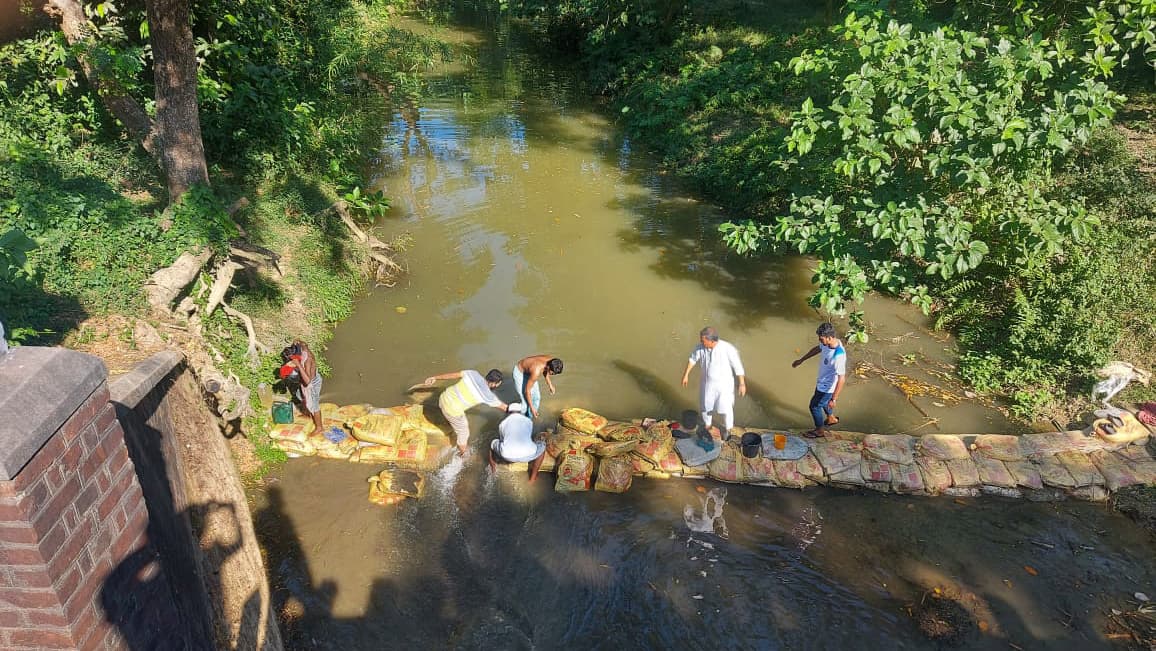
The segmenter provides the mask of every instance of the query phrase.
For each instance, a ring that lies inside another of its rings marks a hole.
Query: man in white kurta
[[[691,369],[697,364],[701,364],[702,372],[700,388],[700,408],[703,427],[709,427],[712,421],[711,412],[716,413],[723,417],[725,427],[728,432],[734,425],[733,409],[735,398],[735,379],[737,378],[739,395],[746,396],[745,372],[737,349],[728,342],[720,340],[716,328],[706,327],[700,333],[700,344],[691,353],[682,381],[682,386],[687,386]]]

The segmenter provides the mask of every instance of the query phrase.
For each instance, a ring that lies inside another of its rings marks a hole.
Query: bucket
[[[762,438],[759,434],[753,433],[743,433],[741,441],[741,448],[743,456],[747,458],[756,458],[761,455],[762,449]]]
[[[697,430],[699,423],[699,413],[693,410],[684,410],[681,415],[679,422],[682,429],[688,432],[693,432]]]
[[[275,401],[271,408],[271,416],[275,424],[291,424],[294,420],[293,407],[291,403],[282,401]]]

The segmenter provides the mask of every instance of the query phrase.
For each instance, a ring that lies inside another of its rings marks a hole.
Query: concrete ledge
[[[104,362],[96,357],[67,349],[21,346],[0,357],[0,435],[0,480],[12,480],[45,443],[101,385],[108,376]]]
[[[182,353],[172,350],[165,350],[157,353],[136,365],[131,372],[117,378],[110,386],[110,400],[133,410],[163,379],[184,362],[185,358]]]

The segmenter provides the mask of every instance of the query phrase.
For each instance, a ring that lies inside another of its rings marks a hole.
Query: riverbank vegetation
[[[755,2],[686,3],[667,0],[584,0],[564,3],[502,0],[500,8],[527,22],[551,48],[580,53],[597,89],[611,97],[624,127],[697,190],[724,205],[733,217],[719,235],[742,254],[807,254],[816,260],[812,306],[827,314],[848,317],[851,340],[867,340],[871,318],[857,307],[868,292],[880,292],[915,304],[958,337],[961,376],[979,391],[1004,397],[1019,416],[1071,418],[1086,403],[1096,367],[1117,358],[1151,369],[1156,363],[1156,220],[1156,184],[1153,180],[1153,64],[1156,60],[1156,5],[1146,0],[1095,3],[981,2]],[[1137,386],[1122,398],[1151,399],[1152,389]]]
[[[396,27],[393,17],[409,6],[404,0],[241,1],[94,3],[54,0],[47,15],[28,2],[28,26],[22,36],[0,46],[0,273],[0,318],[10,342],[69,345],[98,352],[110,332],[100,322],[123,315],[147,319],[150,332],[184,348],[201,373],[217,374],[236,391],[219,397],[218,411],[228,419],[247,411],[236,401],[255,401],[257,384],[271,381],[280,347],[297,337],[320,348],[333,324],[351,313],[354,297],[367,281],[399,273],[404,239],[378,243],[355,222],[371,220],[388,201],[363,189],[366,161],[376,156],[382,130],[396,108],[412,104],[422,89],[422,67],[451,54],[441,42]],[[141,330],[127,320],[115,338],[134,346]],[[173,87],[191,90],[192,111],[173,117],[174,107],[190,105]],[[185,80],[170,74],[192,65]]]

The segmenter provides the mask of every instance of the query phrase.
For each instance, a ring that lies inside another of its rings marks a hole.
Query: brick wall
[[[128,619],[140,619],[145,608],[125,608],[119,593],[143,604],[167,592],[147,539],[148,514],[109,394],[103,364],[96,358],[61,349],[18,348],[0,359],[0,384],[7,394],[0,401],[0,510],[0,649],[65,649],[143,648]]]

